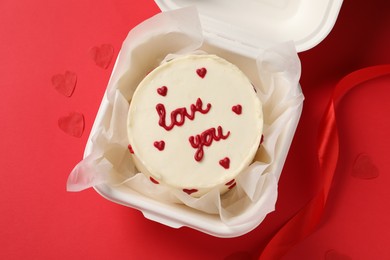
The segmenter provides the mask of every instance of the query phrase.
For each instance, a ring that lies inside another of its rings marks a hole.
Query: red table
[[[136,25],[159,11],[153,0],[143,1],[106,0],[100,1],[17,1],[3,0],[0,4],[0,86],[2,90],[0,108],[1,129],[0,234],[0,259],[154,259],[167,257],[193,259],[255,259],[276,231],[317,193],[319,168],[316,156],[317,134],[321,117],[334,87],[338,81],[353,71],[370,66],[390,63],[390,3],[385,0],[366,1],[360,0],[345,0],[334,29],[321,44],[310,50],[300,54],[302,65],[301,85],[306,98],[303,113],[279,185],[279,199],[275,209],[258,228],[244,236],[230,239],[215,238],[187,228],[173,229],[145,219],[139,211],[108,202],[91,189],[80,193],[66,193],[66,182],[69,172],[82,157],[85,144],[113,66],[111,61],[107,69],[97,66],[91,56],[91,50],[101,50],[103,44],[113,45],[115,58],[128,31]],[[388,204],[390,197],[390,167],[388,161],[390,141],[390,108],[388,104],[390,75],[361,85],[345,96],[337,108],[337,120],[340,138],[340,158],[324,215],[318,228],[308,237],[289,250],[284,259],[390,259],[390,252],[387,243],[390,236],[390,210]],[[83,113],[85,121],[85,129],[81,137],[68,136],[58,127],[58,120],[72,112]],[[64,74],[72,71],[78,79],[72,96],[68,97],[56,91],[52,83],[53,75]],[[362,162],[377,174],[367,179],[356,175],[355,167]]]

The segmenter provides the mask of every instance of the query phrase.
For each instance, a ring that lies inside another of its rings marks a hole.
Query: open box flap
[[[220,0],[201,0],[197,1],[189,0],[154,0],[163,12],[164,11],[195,5],[197,7],[205,36],[213,41],[216,38],[232,42],[238,43],[244,46],[248,49],[263,49],[268,47],[272,44],[289,41],[294,41],[297,51],[300,52],[310,49],[319,43],[326,37],[333,27],[342,4],[342,0],[323,0],[319,1],[305,0]]]

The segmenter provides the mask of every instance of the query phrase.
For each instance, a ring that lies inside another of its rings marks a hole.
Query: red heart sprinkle
[[[75,112],[71,112],[68,116],[60,117],[58,120],[58,126],[66,133],[72,136],[77,137],[81,137],[83,133],[85,125],[84,118],[83,114]]]
[[[240,115],[242,112],[242,106],[238,104],[239,105],[236,105],[232,107],[232,111],[238,115]]]
[[[155,184],[159,184],[159,182],[153,178],[152,177],[148,178],[151,179],[149,180]]]
[[[96,65],[104,69],[107,69],[113,57],[114,51],[114,49],[112,45],[108,44],[101,44],[103,45],[93,47],[89,50],[89,54],[90,56],[94,61]]]
[[[155,140],[154,145],[157,149],[161,151],[164,150],[165,144],[165,142],[163,141],[156,141]]]
[[[163,86],[157,89],[158,94],[162,96],[166,96],[167,92],[167,90],[168,90],[166,86]]]
[[[191,195],[191,194],[196,192],[199,190],[195,189],[183,189],[183,192],[188,193],[186,194]]]
[[[204,78],[207,72],[206,68],[202,67],[204,68],[200,68],[196,70],[196,74],[197,73],[199,77]]]
[[[134,151],[131,145],[129,143],[128,148],[128,149],[132,155],[133,153],[134,155]]]
[[[77,80],[77,76],[74,72],[66,71],[65,74],[58,74],[54,75],[51,79],[52,84],[57,91],[65,96],[69,97],[73,94],[76,84]]]
[[[351,173],[353,177],[361,179],[373,179],[379,176],[379,171],[375,164],[372,161],[371,157],[366,154],[360,154],[356,159],[353,165],[352,169],[352,173]]]
[[[230,165],[230,159],[227,157],[224,158],[219,161],[219,163],[223,168],[228,169]]]
[[[264,141],[264,135],[262,133],[260,143],[261,145]]]

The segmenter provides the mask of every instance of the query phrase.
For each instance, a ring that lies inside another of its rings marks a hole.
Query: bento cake
[[[258,148],[262,134],[263,122],[262,106],[252,84],[242,71],[226,60],[214,55],[186,55],[164,63],[149,73],[138,86],[131,100],[127,121],[127,128],[129,143],[129,148],[137,169],[148,177],[151,182],[157,185],[165,185],[198,198],[215,187],[221,194],[236,186],[235,178],[251,163]]]

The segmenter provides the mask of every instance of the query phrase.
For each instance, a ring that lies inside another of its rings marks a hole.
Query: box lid
[[[252,49],[266,48],[273,44],[288,41],[294,41],[297,51],[299,52],[307,50],[313,47],[319,43],[326,37],[333,27],[342,4],[342,0],[233,0],[154,0],[162,11],[166,11],[191,6],[196,6],[198,10],[202,27],[206,37],[212,40],[218,39],[237,43],[234,45],[241,45],[245,48]]]

